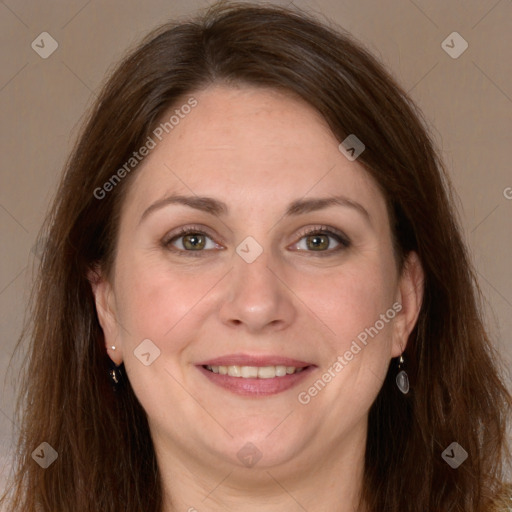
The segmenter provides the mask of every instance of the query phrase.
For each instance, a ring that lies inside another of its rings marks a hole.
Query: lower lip
[[[267,396],[276,394],[287,390],[297,385],[309,376],[314,369],[314,366],[307,367],[299,373],[289,374],[285,376],[266,379],[254,378],[233,377],[228,375],[223,375],[209,371],[201,366],[196,366],[211,382],[236,394],[246,396]]]

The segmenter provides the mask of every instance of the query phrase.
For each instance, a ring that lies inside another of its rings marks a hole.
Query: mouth
[[[228,375],[231,377],[249,379],[268,379],[277,377],[279,378],[294,374],[299,373],[310,366],[299,367],[279,365],[275,366],[244,366],[232,365],[228,366],[216,365],[205,365],[202,367],[213,373],[221,375]]]
[[[306,379],[316,367],[316,365],[288,359],[285,364],[277,364],[261,363],[261,358],[259,363],[247,364],[200,364],[195,367],[213,384],[240,396],[261,397],[277,394],[291,389]]]

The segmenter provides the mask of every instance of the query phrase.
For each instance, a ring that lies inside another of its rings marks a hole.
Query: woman
[[[346,35],[297,12],[275,7],[221,4],[190,22],[161,26],[121,63],[104,87],[70,159],[44,231],[47,241],[34,297],[32,344],[20,405],[22,429],[9,510],[140,511],[300,510],[319,511],[496,511],[510,506],[503,475],[509,455],[505,434],[512,400],[501,378],[480,314],[478,289],[450,200],[450,185],[417,108],[378,62]]]

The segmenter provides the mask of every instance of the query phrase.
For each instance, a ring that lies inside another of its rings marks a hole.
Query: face
[[[364,439],[368,411],[382,385],[391,358],[400,355],[416,319],[421,298],[418,289],[420,267],[412,254],[407,271],[399,275],[393,253],[389,219],[383,195],[361,165],[346,158],[338,148],[339,143],[318,113],[302,101],[275,91],[248,87],[230,88],[216,84],[193,95],[197,103],[151,151],[135,174],[122,208],[113,276],[94,285],[97,307],[110,357],[119,365],[123,360],[130,383],[147,414],[156,449],[202,464],[247,466],[248,456],[259,457],[258,468],[302,466],[334,456],[355,441]]]

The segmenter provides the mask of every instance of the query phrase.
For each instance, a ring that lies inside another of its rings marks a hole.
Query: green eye
[[[331,254],[347,248],[351,245],[351,243],[348,238],[341,233],[325,228],[319,229],[317,228],[312,230],[306,231],[295,245],[296,250],[312,253],[311,252]]]
[[[195,233],[193,234],[188,234],[182,237],[182,243],[183,247],[187,250],[199,250],[203,249],[206,245],[206,238],[203,234]]]
[[[317,250],[323,251],[328,249],[330,245],[330,236],[323,234],[316,234],[314,235],[310,235],[306,237],[306,245],[308,249]]]
[[[195,252],[198,253],[211,250],[211,249],[222,248],[217,244],[216,244],[210,236],[196,229],[189,229],[185,228],[167,240],[163,242],[165,247],[176,252],[187,253]]]
[[[351,243],[349,239],[342,233],[326,227],[316,228],[302,233],[301,238],[294,245],[295,250],[308,253],[316,253],[327,256],[350,247]],[[192,253],[198,254],[208,252],[212,249],[223,249],[223,247],[217,244],[210,236],[196,228],[185,228],[167,240],[163,242],[164,246],[170,250],[184,255]]]

